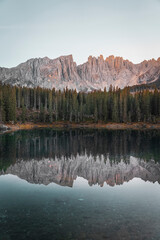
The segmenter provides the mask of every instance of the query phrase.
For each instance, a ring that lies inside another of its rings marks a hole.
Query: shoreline
[[[40,128],[44,128],[63,129],[74,129],[78,128],[95,129],[99,129],[118,130],[150,130],[159,129],[160,131],[160,123],[156,123],[154,124],[141,122],[137,123],[93,123],[78,123],[62,122],[44,123],[40,123],[26,122],[28,123],[5,124],[9,129],[3,132],[0,132],[1,134],[5,133],[12,132],[20,130],[28,130]]]

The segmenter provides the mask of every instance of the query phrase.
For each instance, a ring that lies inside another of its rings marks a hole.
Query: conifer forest
[[[134,92],[128,87],[124,88],[123,90],[110,86],[109,90],[104,89],[104,91],[99,90],[87,93],[83,92],[78,92],[75,90],[66,89],[62,91],[53,89],[33,88],[20,87],[0,84],[0,122],[23,122],[21,123],[30,122],[40,122],[51,123],[57,121],[68,121],[72,123],[93,122],[101,122],[105,123],[112,122],[120,123],[139,122],[145,122],[156,123],[160,121],[160,93],[157,88],[151,89],[142,89]]]

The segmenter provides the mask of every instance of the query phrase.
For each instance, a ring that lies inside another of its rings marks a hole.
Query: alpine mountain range
[[[74,61],[72,55],[62,56],[55,59],[49,59],[48,57],[40,58],[34,58],[22,63],[16,67],[8,68],[0,67],[0,81],[4,84],[9,84],[19,86],[31,87],[54,88],[58,90],[62,90],[65,88],[71,89],[75,89],[78,91],[85,91],[85,92],[99,89],[103,90],[104,88],[108,89],[110,85],[117,87],[122,88],[135,85],[155,83],[160,82],[160,58],[156,59],[146,60],[138,64],[134,64],[128,60],[125,60],[121,57],[114,57],[113,55],[106,58],[105,60],[101,54],[98,58],[89,56],[88,61],[78,66]]]

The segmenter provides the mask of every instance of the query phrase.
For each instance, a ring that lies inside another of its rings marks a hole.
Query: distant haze
[[[31,58],[48,56],[50,58],[55,58],[64,55],[72,54],[75,61],[79,64],[86,61],[89,55],[97,56],[101,54],[105,57],[111,55],[121,56],[136,63],[153,58],[157,59],[160,55],[160,0],[68,0],[0,0],[0,67],[12,67]]]

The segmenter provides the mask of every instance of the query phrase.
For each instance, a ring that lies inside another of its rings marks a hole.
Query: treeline
[[[133,93],[145,90],[154,91],[154,90],[156,87],[159,92],[160,89],[154,85],[144,84],[140,84],[142,85],[136,85],[130,86],[130,92]]]
[[[77,123],[87,121],[96,122],[101,121],[106,123],[111,122],[123,123],[144,121],[145,122],[155,122],[159,121],[160,113],[160,93],[158,89],[151,90],[141,90],[137,92],[130,92],[129,86],[122,90],[118,88],[114,89],[111,85],[108,92],[107,90],[102,91],[100,90],[87,93],[66,89],[64,91],[60,91],[40,88],[13,87],[9,85],[0,85],[0,122],[11,122],[21,121],[23,122],[28,121],[41,122],[66,121],[75,122]]]

